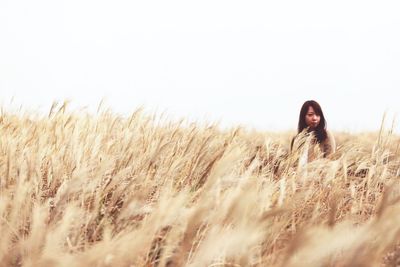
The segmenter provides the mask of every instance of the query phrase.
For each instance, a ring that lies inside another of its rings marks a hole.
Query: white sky
[[[108,106],[118,113],[129,113],[142,104],[148,109],[164,111],[171,116],[185,117],[202,121],[220,121],[222,125],[240,124],[262,130],[277,130],[296,129],[299,110],[305,100],[314,99],[320,102],[328,121],[328,129],[355,131],[378,129],[384,112],[388,110],[390,116],[400,113],[400,1],[232,1],[205,0],[199,1],[138,1],[38,0],[32,1],[0,0],[0,100],[6,107],[14,95],[14,102],[28,107],[48,109],[53,100],[71,99],[74,105],[96,107],[104,96]]]

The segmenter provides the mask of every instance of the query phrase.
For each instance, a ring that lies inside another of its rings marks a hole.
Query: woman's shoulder
[[[326,130],[327,135],[328,139],[334,139],[334,136],[332,132],[328,130]]]
[[[329,150],[329,153],[327,154],[334,153],[336,150],[336,142],[334,136],[331,132],[327,130],[327,137],[325,141],[323,142],[325,147],[328,147],[325,149]]]

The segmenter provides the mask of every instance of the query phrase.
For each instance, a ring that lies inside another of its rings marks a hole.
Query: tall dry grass
[[[180,122],[169,122],[161,116],[146,114],[140,109],[126,119],[103,109],[94,115],[79,111],[68,111],[65,105],[54,105],[47,116],[2,110],[0,124],[0,266],[292,266],[400,266],[399,238],[400,234],[400,139],[390,128],[376,133],[357,134],[335,133],[339,150],[329,159],[319,158],[301,169],[297,166],[295,153],[289,154],[288,147],[293,133],[262,133],[239,128],[221,131],[217,125]]]

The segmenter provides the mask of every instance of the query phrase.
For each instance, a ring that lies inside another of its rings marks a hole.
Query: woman
[[[309,100],[304,103],[300,112],[298,126],[298,134],[293,139],[291,145],[291,151],[300,151],[300,165],[301,165],[314,159],[317,155],[322,153],[322,157],[327,157],[336,151],[336,146],[334,136],[326,129],[326,121],[322,110],[319,104],[313,100]]]

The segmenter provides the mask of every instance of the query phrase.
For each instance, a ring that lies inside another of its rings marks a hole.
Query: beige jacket
[[[292,139],[291,150],[292,153],[298,153],[299,159],[299,164],[303,165],[307,162],[309,162],[321,156],[327,158],[336,151],[336,144],[334,136],[331,132],[327,131],[327,138],[322,142],[318,144],[314,136],[303,133],[297,135]]]

